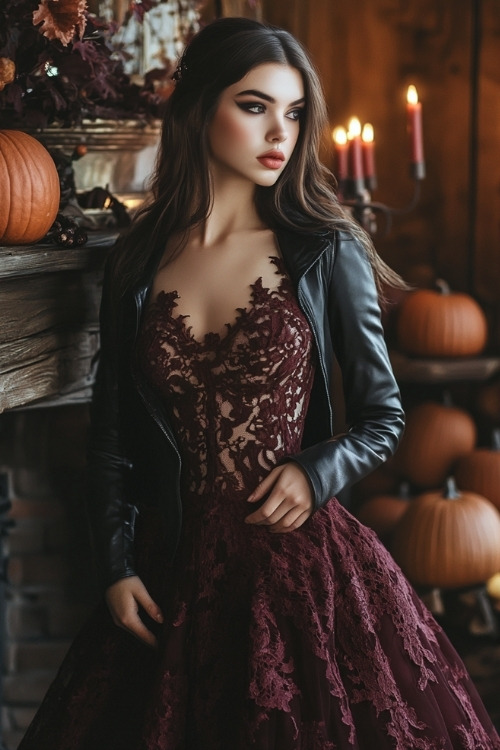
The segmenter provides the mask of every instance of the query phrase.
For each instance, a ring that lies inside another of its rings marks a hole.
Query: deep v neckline
[[[181,299],[181,295],[175,290],[169,291],[161,290],[150,307],[167,305],[171,312],[171,317],[184,337],[193,344],[201,348],[209,348],[220,345],[230,340],[239,327],[242,321],[247,319],[255,309],[258,293],[264,293],[270,296],[281,293],[284,285],[289,280],[286,273],[283,260],[278,256],[269,256],[270,262],[276,266],[275,274],[280,276],[278,285],[272,288],[263,285],[262,276],[258,277],[253,283],[249,284],[250,290],[250,296],[246,306],[235,308],[235,317],[231,323],[226,322],[223,326],[226,330],[222,332],[207,331],[200,336],[194,334],[191,326],[184,322],[192,316],[188,314],[180,313],[174,316],[173,309],[178,306],[176,300]]]

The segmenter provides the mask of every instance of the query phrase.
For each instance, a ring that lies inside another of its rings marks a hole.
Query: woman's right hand
[[[139,616],[140,608],[144,610],[152,619],[159,623],[163,623],[163,615],[160,609],[150,596],[139,576],[131,576],[119,580],[107,588],[105,595],[106,601],[114,622],[118,626],[124,629],[143,642],[152,647],[157,647],[157,640],[154,634],[148,629]]]

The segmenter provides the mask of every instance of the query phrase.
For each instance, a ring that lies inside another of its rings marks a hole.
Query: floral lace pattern
[[[305,412],[312,380],[312,337],[304,317],[288,304],[292,290],[288,278],[282,274],[280,283],[275,290],[265,289],[260,278],[252,286],[252,298],[248,308],[240,308],[235,322],[227,325],[227,334],[208,333],[199,342],[185,323],[187,316],[175,315],[177,292],[161,292],[147,313],[142,342],[143,366],[158,391],[164,395],[183,455],[185,470],[185,489],[190,494],[204,495],[207,491],[228,494],[246,492],[269,472],[280,458],[299,449],[302,433],[301,415]]]
[[[81,632],[19,750],[347,750],[500,750],[500,741],[457,654],[373,532],[360,524],[334,498],[295,532],[279,535],[243,522],[252,509],[245,500],[256,485],[281,458],[300,449],[303,423],[314,372],[313,338],[280,262],[273,258],[280,280],[275,290],[264,287],[260,278],[252,287],[252,299],[224,335],[210,334],[198,341],[186,325],[185,316],[175,315],[177,293],[162,293],[147,311],[141,336],[140,357],[143,369],[163,397],[182,450],[184,522],[180,548],[173,564],[164,559],[160,526],[154,512],[142,514],[137,532],[138,565],[142,579],[166,613],[165,624],[158,628],[159,648],[154,653],[117,629],[103,607]]]

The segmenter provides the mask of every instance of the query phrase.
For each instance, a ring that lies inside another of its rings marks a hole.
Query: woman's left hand
[[[248,498],[249,504],[260,500],[268,493],[267,498],[260,508],[245,518],[246,523],[267,526],[271,532],[284,533],[292,531],[300,527],[312,513],[314,505],[312,492],[307,477],[299,466],[291,461],[273,469]]]

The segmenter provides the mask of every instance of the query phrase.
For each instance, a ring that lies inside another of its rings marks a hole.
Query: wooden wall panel
[[[475,292],[489,314],[492,327],[492,338],[500,347],[500,146],[500,6],[497,0],[484,0],[481,21],[482,37],[480,63],[478,137],[477,203],[473,267]]]

